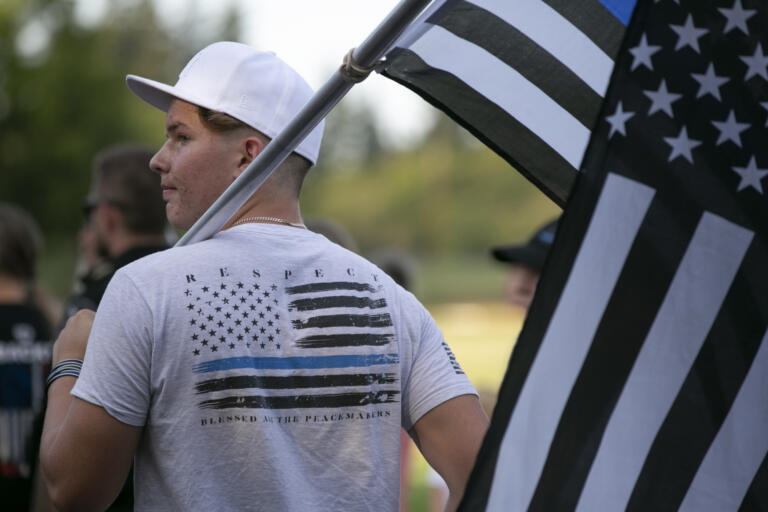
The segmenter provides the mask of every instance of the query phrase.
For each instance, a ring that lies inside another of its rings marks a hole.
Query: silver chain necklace
[[[234,226],[245,223],[254,222],[252,223],[265,222],[270,222],[282,224],[298,228],[306,229],[306,226],[302,223],[293,223],[287,220],[280,218],[274,217],[260,216],[255,217],[246,217],[237,221],[232,225]]]

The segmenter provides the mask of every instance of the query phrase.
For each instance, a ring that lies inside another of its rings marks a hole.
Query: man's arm
[[[114,500],[123,485],[140,438],[142,428],[128,425],[113,418],[102,408],[72,396],[70,392],[75,382],[75,377],[65,376],[54,381],[48,391],[48,404],[46,412],[40,451],[41,465],[51,498],[58,510],[104,510]],[[93,312],[81,311],[70,319],[54,345],[53,363],[69,358],[82,359],[93,319]]]
[[[468,479],[484,436],[488,428],[489,422],[476,396],[472,395],[462,395],[447,401],[432,409],[418,420],[409,432],[427,461],[445,480],[449,489],[449,498],[446,510],[451,511],[456,510],[461,499]]]

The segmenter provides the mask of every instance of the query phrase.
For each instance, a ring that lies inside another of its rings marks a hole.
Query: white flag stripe
[[[725,420],[702,462],[679,510],[683,512],[700,511],[737,511],[753,479],[768,451],[768,409],[765,405],[768,398],[768,332],[766,332],[748,373]]]
[[[609,173],[597,204],[595,212],[560,299],[514,410],[500,447],[488,504],[487,511],[520,511],[527,510],[546,460],[549,448],[560,418],[629,251],[655,192],[652,188],[632,180]]]
[[[496,0],[473,0],[472,3],[494,14],[519,30],[571,70],[591,88],[602,97],[606,91],[614,65],[613,60],[588,37],[579,30],[560,14],[541,0],[518,0],[503,2]]]
[[[579,169],[591,132],[562,107],[519,73],[485,50],[435,25],[413,44],[410,49],[432,67],[451,73],[514,117],[540,138],[574,167]]]
[[[625,509],[651,446],[708,333],[754,234],[743,228],[709,212],[704,212],[641,349],[608,424],[577,506],[577,511],[612,510]]]

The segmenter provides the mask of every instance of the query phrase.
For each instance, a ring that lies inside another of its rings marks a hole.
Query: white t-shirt
[[[119,270],[108,287],[94,322],[81,375],[71,393],[99,406],[121,422],[145,427],[135,459],[135,504],[137,510],[376,510],[397,510],[399,491],[400,427],[408,429],[426,412],[452,397],[475,393],[429,314],[414,296],[397,285],[377,267],[317,234],[292,227],[266,224],[245,224],[216,235],[211,240],[150,255]]]

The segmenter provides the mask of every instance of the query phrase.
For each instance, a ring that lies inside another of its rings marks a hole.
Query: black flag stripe
[[[739,512],[763,512],[768,510],[768,454],[766,454],[739,508]]]
[[[525,381],[514,380],[522,389],[511,388],[515,409],[527,412],[511,416],[502,435],[495,467],[489,470],[495,483],[504,481],[503,485],[493,485],[487,497],[480,497],[490,508],[507,506],[513,510],[526,509],[534,493],[561,416],[583,363],[630,250],[655,195],[654,190],[638,182],[610,173],[592,213],[592,222],[576,255],[572,257],[572,276],[559,291],[558,304],[548,322],[536,357],[531,360],[524,351],[517,361],[518,350],[514,350],[510,365],[526,362],[533,365],[520,370],[526,374]],[[520,466],[520,460],[510,455],[522,445],[528,450],[525,467]],[[528,332],[524,327],[519,342],[524,340]],[[616,224],[616,217],[624,219],[622,226]],[[586,304],[583,299],[585,293],[592,298]],[[534,424],[530,420],[531,413],[538,419]],[[538,286],[548,285],[545,278]],[[533,308],[538,304],[534,298]],[[508,377],[514,373],[508,370]]]
[[[698,221],[698,215],[689,216],[687,224],[681,223],[675,226],[677,237],[668,238],[658,227],[667,225],[666,210],[656,197],[652,202],[628,256],[595,335],[588,355],[585,360],[562,415],[531,503],[531,510],[555,510],[572,509],[576,505],[608,420],[608,414],[623,388],[630,370],[652,324],[674,274],[675,265],[667,266],[665,262],[680,261]],[[633,320],[633,330],[627,331],[623,312],[630,308],[637,312]],[[663,254],[653,250],[660,243],[669,245],[668,251]],[[551,488],[562,488],[561,493],[552,493]],[[579,451],[573,450],[574,446],[582,447]]]
[[[208,400],[200,402],[199,406],[204,409],[250,408],[257,409],[279,409],[334,408],[364,406],[372,404],[382,404],[396,402],[399,390],[388,390],[376,392],[350,393],[319,395],[273,396],[237,396]]]
[[[610,509],[625,509],[645,460],[660,429],[702,347],[743,260],[754,234],[750,231],[706,211],[702,217],[670,284],[669,289],[654,319],[653,324],[633,365],[623,390],[613,409],[579,500],[579,507],[587,511],[602,503]],[[638,418],[637,406],[643,404],[643,416]],[[602,484],[609,477],[613,483],[610,489]]]
[[[600,0],[545,0],[528,2],[449,0],[434,7],[404,34],[387,57],[381,73],[413,90],[467,129],[504,158],[561,207],[567,198],[598,115],[611,71],[625,31],[625,6],[619,5],[609,9]],[[442,73],[450,74],[454,80],[447,79]]]
[[[352,374],[316,375],[270,376],[256,376],[250,375],[221,378],[202,381],[195,385],[198,394],[202,394],[221,390],[254,388],[267,389],[280,389],[334,387],[367,386],[375,383],[380,384],[387,384],[396,382],[396,377],[394,373]]]
[[[385,327],[392,326],[390,314],[367,315],[359,315],[347,314],[331,315],[312,317],[305,320],[293,320],[292,324],[295,329],[336,327]]]
[[[563,207],[576,175],[576,170],[561,156],[524,125],[511,118],[508,113],[450,73],[432,68],[417,55],[409,50],[398,50],[394,61],[389,65],[384,73],[387,77],[412,89],[429,103],[441,110],[501,156],[559,205]],[[510,137],[517,142],[514,153],[509,150]]]
[[[387,304],[385,299],[373,299],[368,297],[346,296],[329,296],[322,297],[299,299],[290,302],[288,310],[305,311],[343,307],[354,308],[363,308],[376,309],[386,307]]]
[[[591,129],[599,112],[602,101],[602,97],[594,91],[580,78],[566,66],[520,31],[493,14],[466,1],[444,6],[429,21],[484,49],[517,71],[574,116],[584,126]]]
[[[309,336],[301,338],[296,341],[296,345],[300,348],[317,348],[340,347],[365,346],[380,346],[388,344],[392,342],[395,337],[391,334],[377,334],[363,333],[361,334],[339,334],[317,335]]]
[[[746,255],[741,271],[737,275],[718,316],[693,366],[653,444],[633,491],[627,509],[637,511],[655,509],[678,510],[701,462],[719,430],[748,372],[766,331],[768,315],[768,304],[764,295],[746,303],[742,297],[751,295],[750,289],[768,289],[768,282],[756,282],[747,270],[768,261],[768,256],[755,244]],[[697,425],[696,429],[690,429],[692,423]]]

